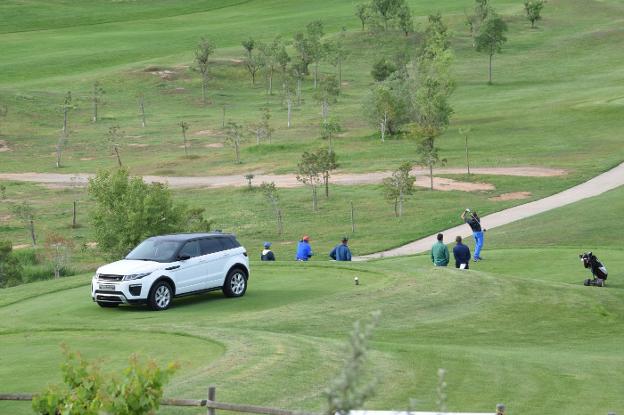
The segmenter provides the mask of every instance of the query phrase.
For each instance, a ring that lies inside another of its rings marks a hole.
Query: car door
[[[189,259],[179,261],[180,266],[175,272],[176,293],[180,293],[180,294],[204,289],[205,281],[205,277],[203,271],[203,267],[200,244],[198,240],[186,242],[178,253],[178,257],[182,257],[186,255],[190,257]]]
[[[214,288],[222,286],[227,270],[224,269],[227,264],[228,256],[227,250],[225,252],[222,245],[220,242],[218,237],[203,238],[200,243],[203,261],[202,267],[204,268],[206,277],[206,288]]]

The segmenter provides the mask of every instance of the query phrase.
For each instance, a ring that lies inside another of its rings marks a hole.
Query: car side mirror
[[[178,255],[178,258],[177,259],[182,261],[187,260],[191,258],[191,256],[186,254],[181,254],[183,255]]]

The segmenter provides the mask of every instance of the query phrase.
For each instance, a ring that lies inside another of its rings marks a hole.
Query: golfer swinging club
[[[484,240],[484,233],[485,229],[482,230],[481,226],[480,219],[476,211],[472,211],[467,208],[461,215],[461,219],[471,227],[473,235],[475,241],[474,262],[481,260],[480,253],[483,246]],[[466,215],[469,214],[469,217]]]

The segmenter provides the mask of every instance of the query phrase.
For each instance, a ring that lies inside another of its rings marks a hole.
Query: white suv
[[[200,293],[220,289],[229,297],[239,297],[245,295],[249,273],[249,262],[246,250],[240,244],[233,235],[220,233],[195,233],[191,234],[176,234],[151,237],[141,243],[122,260],[99,267],[92,280],[91,295],[94,301],[102,307],[114,307],[120,304],[147,304],[154,310],[163,310],[169,307],[173,297]]]

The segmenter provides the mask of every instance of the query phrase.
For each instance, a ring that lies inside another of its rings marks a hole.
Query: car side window
[[[207,239],[203,239],[200,241],[201,249],[201,255],[205,255],[217,252],[222,251],[223,249],[218,239],[214,238],[205,238]]]
[[[187,255],[191,257],[196,257],[200,255],[200,246],[199,241],[189,241],[191,242],[187,242],[181,250],[178,255],[180,256],[185,255]]]
[[[222,246],[222,249],[227,250],[232,249],[236,247],[231,239],[227,237],[221,237],[223,238],[218,238]]]

